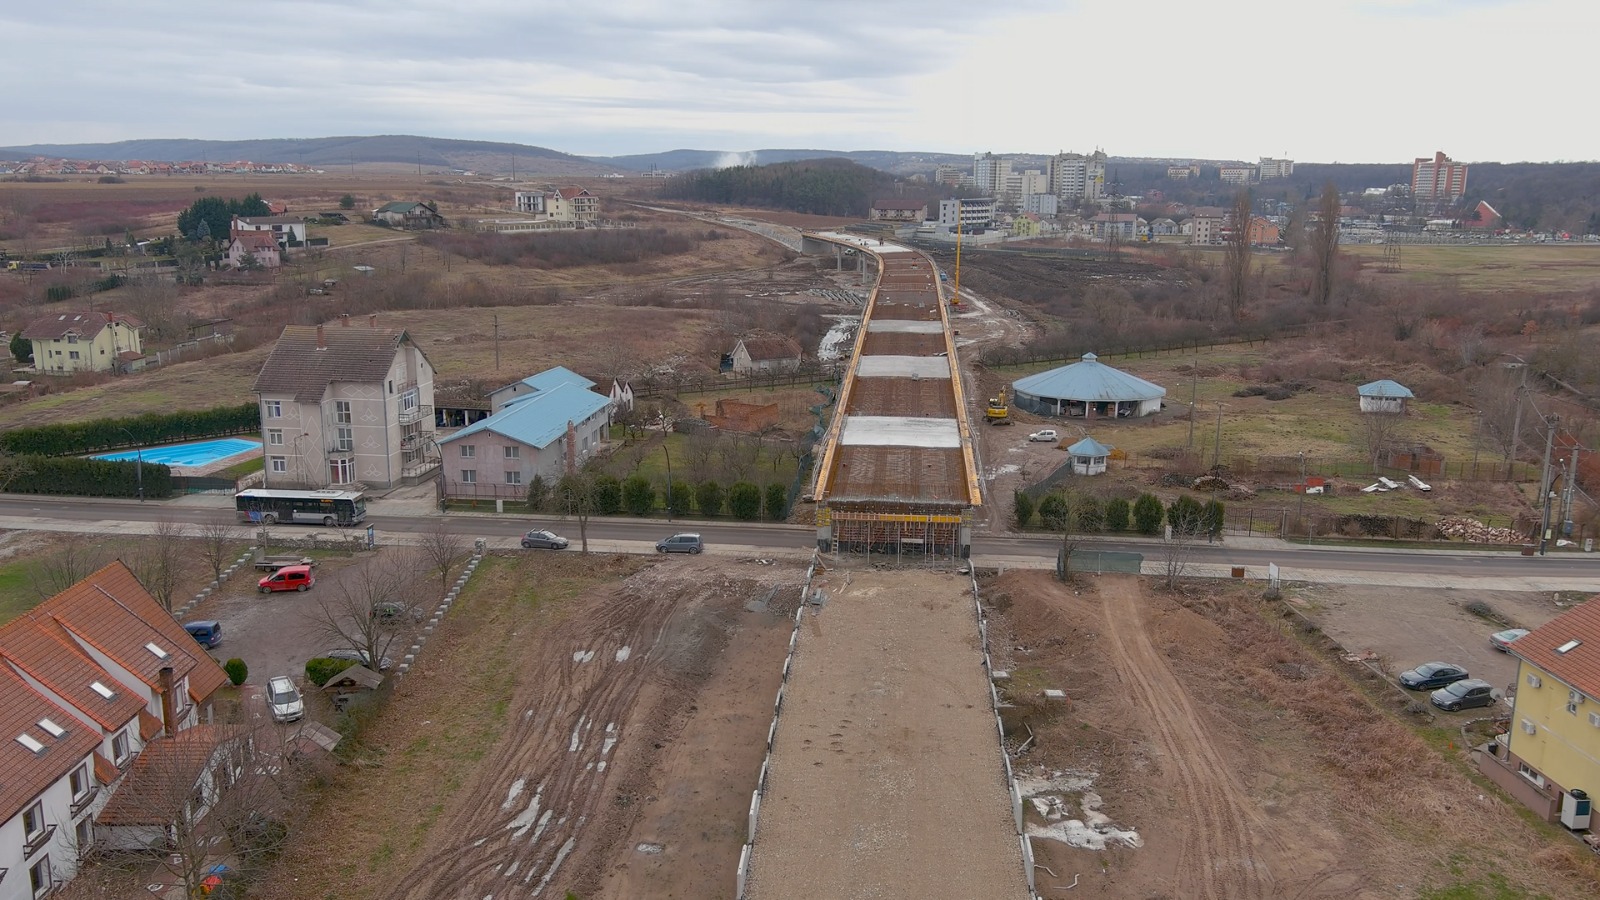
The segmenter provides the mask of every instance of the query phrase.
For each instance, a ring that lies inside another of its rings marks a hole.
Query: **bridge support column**
[[[965,559],[970,559],[972,534],[972,526],[963,523],[958,530],[958,545],[955,549],[958,558]]]
[[[836,270],[841,271],[843,270],[843,248],[837,244],[832,246],[836,257]]]
[[[818,551],[825,553],[831,552],[832,546],[832,532],[831,525],[817,525],[816,547]]]

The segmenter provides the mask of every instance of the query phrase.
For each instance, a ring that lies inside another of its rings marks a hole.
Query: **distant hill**
[[[930,186],[909,186],[890,173],[838,158],[812,158],[761,165],[739,165],[697,170],[669,180],[662,186],[661,197],[711,203],[772,208],[817,215],[866,217],[874,199],[887,195],[910,200],[926,200],[938,194]]]
[[[184,139],[147,139],[98,144],[44,144],[16,147],[0,147],[0,159],[25,159],[36,156],[102,161],[140,160],[151,161],[180,161],[207,160],[217,162],[247,160],[256,162],[289,163],[326,168],[356,164],[392,163],[495,173],[509,172],[514,167],[532,173],[595,175],[611,172],[610,166],[539,146],[497,142],[457,140],[408,135],[381,135],[227,141]]]

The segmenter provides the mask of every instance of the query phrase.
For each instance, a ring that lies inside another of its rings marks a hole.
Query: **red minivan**
[[[258,583],[258,588],[261,593],[285,591],[306,591],[315,583],[311,567],[307,565],[292,565],[280,568],[275,572],[260,579]]]

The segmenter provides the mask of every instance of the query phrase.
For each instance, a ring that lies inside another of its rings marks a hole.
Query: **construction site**
[[[933,262],[924,253],[879,239],[837,232],[807,233],[803,237],[803,250],[818,254],[855,255],[858,267],[876,266],[878,278],[867,302],[852,357],[841,384],[837,411],[823,443],[813,496],[817,504],[817,547],[824,552],[886,553],[966,558],[970,551],[973,511],[982,501],[955,344],[941,280]]]

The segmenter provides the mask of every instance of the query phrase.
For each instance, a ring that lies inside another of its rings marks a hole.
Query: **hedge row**
[[[259,407],[252,404],[162,414],[151,413],[133,417],[10,429],[0,434],[0,450],[18,455],[73,456],[132,446],[146,446],[260,431]]]
[[[24,455],[15,459],[19,471],[6,487],[7,491],[21,493],[109,497],[138,497],[141,477],[144,497],[165,498],[172,496],[174,487],[170,468],[163,464],[145,463],[141,466],[135,461],[122,462],[79,458]]]

